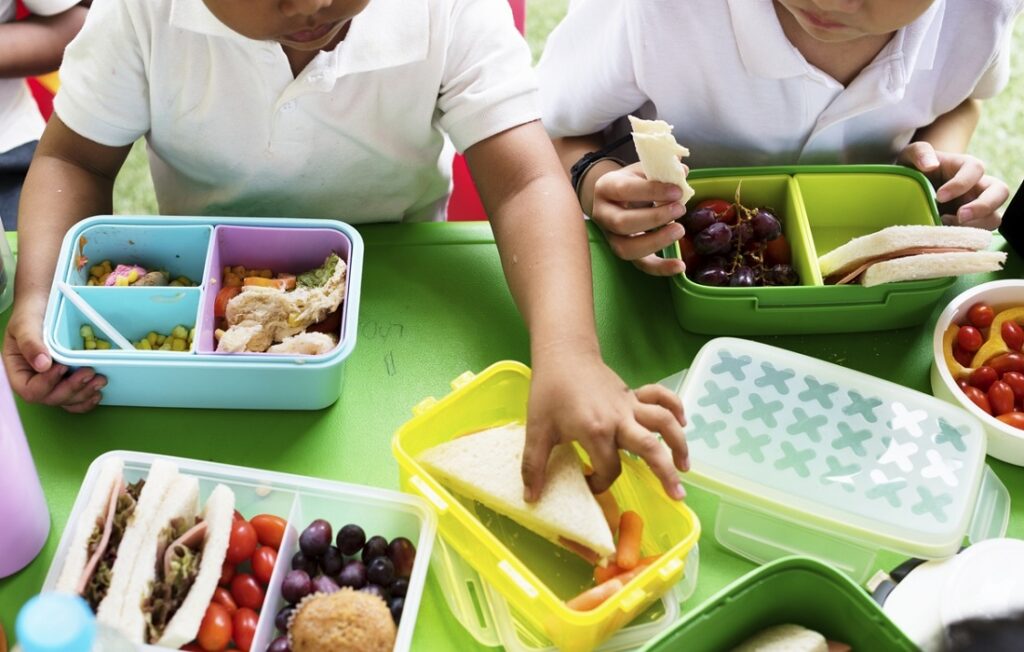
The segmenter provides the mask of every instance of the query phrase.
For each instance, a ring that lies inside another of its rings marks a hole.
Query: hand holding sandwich
[[[539,498],[544,487],[548,459],[555,444],[578,441],[589,457],[594,472],[588,479],[592,492],[604,492],[621,472],[618,448],[622,448],[643,458],[662,483],[667,495],[680,500],[686,495],[676,472],[689,470],[688,452],[683,429],[685,422],[682,405],[677,395],[659,385],[647,385],[633,391],[597,356],[564,352],[556,356],[535,357],[528,409],[526,440],[522,468],[526,500],[531,503]]]

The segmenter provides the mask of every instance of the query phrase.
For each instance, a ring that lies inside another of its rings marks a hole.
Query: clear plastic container
[[[0,368],[0,521],[3,525],[0,530],[0,578],[13,574],[28,565],[39,553],[46,541],[50,527],[50,516],[35,465],[26,439],[6,373]]]
[[[262,652],[276,636],[274,620],[279,609],[285,604],[281,596],[281,582],[290,568],[290,560],[298,549],[298,535],[313,519],[324,518],[336,528],[348,523],[358,523],[370,534],[379,534],[389,539],[401,536],[410,539],[416,547],[417,553],[394,650],[400,652],[410,649],[437,526],[436,516],[421,499],[397,492],[306,477],[188,459],[113,450],[96,459],[90,467],[67,522],[75,523],[92,490],[103,461],[112,455],[124,459],[124,474],[128,483],[145,476],[154,460],[165,459],[176,464],[180,472],[197,477],[200,482],[200,497],[203,502],[218,483],[227,485],[235,493],[235,507],[246,519],[265,512],[287,519],[288,525],[266,595],[251,648],[255,652]],[[43,586],[44,591],[53,590],[63,564],[74,528],[66,527]],[[166,649],[153,646],[143,646],[145,650]]]
[[[14,647],[14,652],[134,652],[134,646],[120,635],[118,631],[100,625],[84,600],[80,596],[57,593],[44,593],[30,599],[22,608],[17,618],[16,629],[19,645]]]
[[[709,341],[698,353],[688,371],[661,381],[681,396],[688,418],[687,434],[693,467],[682,479],[717,494],[720,500],[713,534],[720,544],[760,564],[792,554],[813,556],[839,568],[860,582],[875,568],[876,555],[883,550],[920,558],[940,558],[955,554],[966,535],[974,542],[1004,535],[1009,519],[1009,493],[985,463],[986,439],[981,424],[967,412],[931,396],[827,362],[747,340],[720,338]]]

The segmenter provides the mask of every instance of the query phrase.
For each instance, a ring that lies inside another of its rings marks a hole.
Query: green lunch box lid
[[[682,399],[688,419],[686,431],[693,469],[682,478],[721,496],[719,522],[715,530],[719,542],[758,562],[793,554],[805,554],[831,560],[857,579],[868,572],[871,559],[846,559],[832,541],[841,540],[875,551],[882,549],[910,556],[933,558],[954,555],[967,534],[975,541],[1003,535],[1008,521],[1010,495],[985,465],[986,436],[980,422],[961,408],[902,386],[800,354],[743,339],[717,337],[701,348],[677,390]]]

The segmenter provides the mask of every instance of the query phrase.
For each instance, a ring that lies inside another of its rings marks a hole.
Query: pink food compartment
[[[223,286],[223,267],[243,266],[247,269],[269,269],[275,273],[288,273],[297,275],[321,266],[331,253],[335,253],[351,268],[351,241],[340,231],[324,228],[289,228],[219,225],[214,230],[214,243],[207,263],[205,292],[200,308],[196,347],[199,353],[226,355],[242,358],[294,358],[294,355],[250,352],[242,353],[216,353],[214,306],[217,294]],[[340,307],[340,325],[337,334],[339,345],[345,338],[345,318],[351,293],[351,274],[346,274],[346,296]],[[306,359],[315,359],[322,356],[300,356]]]

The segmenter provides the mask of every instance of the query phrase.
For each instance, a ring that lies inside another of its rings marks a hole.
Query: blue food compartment
[[[330,220],[251,218],[142,217],[99,216],[82,221],[65,236],[55,277],[75,285],[76,293],[132,342],[153,331],[167,335],[178,324],[198,329],[192,352],[121,350],[62,295],[56,285],[51,289],[44,324],[45,343],[56,361],[71,368],[89,367],[107,378],[102,405],[247,409],[321,409],[336,401],[342,390],[344,362],[355,347],[362,271],[362,238],[350,225]],[[212,350],[212,307],[220,282],[221,261],[253,267],[269,267],[277,271],[300,272],[320,266],[332,250],[348,263],[346,297],[342,305],[339,345],[326,355],[308,356],[255,354],[237,355],[216,354]],[[201,287],[85,287],[89,266],[105,259],[122,263],[136,263],[202,282]],[[81,325],[91,324],[96,337],[112,342],[110,350],[82,350]],[[211,339],[208,347],[199,346],[205,325]],[[82,250],[90,260],[81,270],[77,267]],[[276,387],[269,395],[265,387]]]
[[[115,266],[119,264],[137,264],[150,271],[165,270],[172,280],[183,275],[198,285],[202,283],[213,227],[209,225],[146,225],[99,223],[76,231],[72,263],[67,266],[65,274],[57,276],[72,285],[87,285],[90,267],[107,259]],[[79,255],[88,259],[85,264],[79,265]]]

